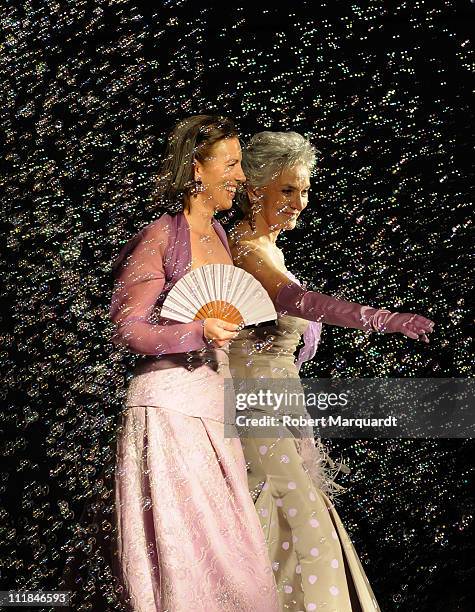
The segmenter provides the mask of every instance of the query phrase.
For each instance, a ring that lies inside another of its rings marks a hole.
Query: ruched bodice
[[[295,365],[295,352],[301,337],[309,324],[307,320],[286,315],[277,318],[277,325],[271,325],[241,330],[234,340],[229,345],[229,364],[232,375],[236,378],[249,378],[249,368],[252,368],[252,378],[298,378],[299,374]]]

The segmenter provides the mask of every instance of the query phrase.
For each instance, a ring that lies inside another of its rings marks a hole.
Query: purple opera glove
[[[309,320],[333,325],[370,331],[390,332],[399,332],[412,338],[417,339],[421,333],[424,341],[428,342],[426,334],[432,331],[434,323],[422,316],[409,313],[392,313],[387,310],[381,310],[340,299],[314,291],[308,291],[292,282],[283,285],[277,294],[275,300],[275,306],[280,314],[287,314]]]
[[[424,342],[429,342],[427,334],[433,331],[434,326],[434,322],[418,314],[391,312],[384,309],[377,309],[366,306],[362,306],[361,311],[362,316],[370,325],[373,330],[385,333],[401,333],[413,339],[418,339],[421,334]]]

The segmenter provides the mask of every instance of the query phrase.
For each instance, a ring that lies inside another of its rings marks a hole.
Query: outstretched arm
[[[273,301],[277,311],[281,314],[287,314],[309,320],[338,326],[389,333],[398,332],[417,340],[422,334],[422,340],[428,342],[427,334],[431,332],[434,324],[432,321],[420,315],[408,313],[392,313],[388,310],[378,309],[339,299],[314,291],[309,291],[289,280],[285,273],[278,269],[265,249],[249,242],[241,242],[232,248],[235,264],[252,274],[261,282]]]

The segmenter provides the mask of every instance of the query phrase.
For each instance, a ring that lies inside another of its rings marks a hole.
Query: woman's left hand
[[[391,317],[387,323],[386,332],[399,332],[413,339],[417,340],[419,339],[427,343],[429,343],[428,335],[433,331],[435,324],[434,322],[427,318],[417,314],[407,313],[398,313]]]

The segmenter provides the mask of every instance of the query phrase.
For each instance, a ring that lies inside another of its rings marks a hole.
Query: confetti
[[[467,247],[472,229],[469,192],[473,179],[469,135],[474,122],[470,77],[475,64],[471,38],[474,3],[400,1],[389,7],[380,2],[332,4],[304,1],[281,9],[166,0],[150,9],[122,0],[79,2],[7,3],[3,13],[0,58],[2,137],[2,207],[6,245],[1,337],[3,462],[0,474],[3,555],[0,570],[6,588],[56,588],[66,560],[83,556],[74,578],[78,610],[120,610],[119,595],[104,548],[111,536],[113,459],[118,420],[135,357],[112,346],[108,309],[112,290],[111,263],[126,239],[159,215],[151,195],[166,135],[176,121],[191,114],[214,112],[231,116],[239,124],[244,141],[261,129],[295,130],[309,137],[320,152],[308,205],[296,230],[279,238],[289,269],[315,289],[353,301],[394,310],[417,312],[437,322],[429,346],[400,336],[385,336],[325,326],[317,356],[301,368],[303,377],[471,377],[469,293],[472,268]],[[353,472],[342,483],[351,488],[338,509],[353,538],[375,593],[385,610],[463,609],[474,580],[473,557],[473,443],[468,440],[330,441],[332,455],[343,453]]]

